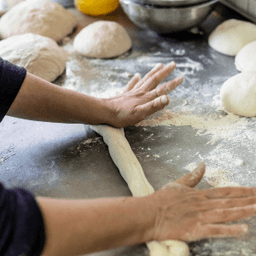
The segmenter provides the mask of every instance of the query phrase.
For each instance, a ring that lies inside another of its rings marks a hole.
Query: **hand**
[[[158,205],[154,228],[153,229],[153,236],[152,240],[156,240],[161,241],[169,239],[188,241],[194,241],[206,238],[234,236],[242,235],[248,231],[248,226],[244,224],[223,225],[225,223],[235,221],[244,218],[252,216],[256,214],[256,189],[252,188],[234,187],[216,188],[205,190],[199,190],[193,189],[201,180],[205,171],[205,165],[202,162],[194,171],[175,182],[169,184],[159,191],[152,195],[155,199],[156,204]]]
[[[180,77],[173,80],[165,83],[158,87],[157,86],[172,73],[176,66],[177,65],[173,62],[164,67],[163,68],[163,64],[159,64],[154,68],[141,80],[139,74],[135,75],[125,88],[124,92],[120,95],[109,99],[104,99],[108,108],[110,109],[110,112],[108,124],[112,125],[116,127],[124,127],[135,124],[149,116],[154,113],[162,109],[169,104],[169,99],[167,95],[179,85],[183,81],[183,77]]]

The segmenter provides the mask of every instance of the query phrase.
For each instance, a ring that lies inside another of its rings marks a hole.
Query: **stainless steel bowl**
[[[124,11],[132,22],[141,28],[148,29],[164,34],[169,33],[184,31],[196,26],[199,24],[209,15],[213,8],[214,4],[218,2],[218,0],[213,0],[207,1],[203,3],[191,5],[186,5],[171,7],[173,6],[162,6],[154,4],[145,4],[136,0],[120,0],[120,4]]]

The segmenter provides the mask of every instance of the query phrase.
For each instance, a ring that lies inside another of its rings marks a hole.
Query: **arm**
[[[198,168],[175,183],[171,183],[161,190],[148,196],[135,198],[130,197],[122,198],[99,199],[87,200],[64,200],[40,198],[37,199],[43,215],[46,229],[46,243],[42,255],[48,256],[67,255],[79,255],[109,249],[137,244],[154,240],[161,241],[171,239],[185,241],[193,241],[205,238],[214,237],[235,236],[243,234],[248,231],[248,226],[243,224],[225,225],[223,223],[237,220],[254,215],[256,212],[255,206],[256,202],[255,189],[251,188],[222,188],[206,190],[196,190],[192,188],[202,179],[205,167],[202,163]]]
[[[163,108],[169,103],[169,99],[166,95],[182,82],[182,77],[168,82],[158,87],[159,83],[166,78],[175,69],[175,63],[171,63],[165,67],[161,64],[157,66],[142,79],[137,74],[126,87],[124,93],[119,96],[108,99],[101,99],[89,96],[54,85],[40,78],[28,73],[15,100],[8,111],[8,115],[23,118],[44,121],[72,123],[102,124],[106,123],[117,127],[121,127],[135,124],[146,117]]]

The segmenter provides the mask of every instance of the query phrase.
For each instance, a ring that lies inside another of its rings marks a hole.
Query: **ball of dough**
[[[89,25],[80,31],[80,33],[75,37],[73,46],[74,46],[75,51],[79,53],[84,56],[94,58],[110,58],[118,56],[129,50],[131,48],[132,44],[131,40],[125,29],[122,26],[115,22],[109,21],[98,21]]]
[[[22,2],[16,5],[12,8],[5,14],[4,14],[0,20],[0,38],[7,38],[11,36],[24,34],[27,33],[32,33],[37,34],[51,38],[56,41],[60,40],[71,32],[77,24],[77,20],[75,16],[59,4],[54,2],[44,1],[42,0],[36,1],[31,0]]]
[[[235,63],[237,70],[242,71],[256,71],[256,58],[255,60],[256,52],[256,41],[253,41],[245,46],[240,50],[236,56],[235,61]]]
[[[256,76],[255,72],[243,72],[230,78],[223,84],[220,90],[220,94],[223,106],[225,107],[225,109],[232,113],[243,116],[250,117],[256,116]]]
[[[25,67],[29,73],[31,73],[48,81],[54,81],[58,76],[62,74],[65,68],[67,59],[69,55],[67,51],[58,46],[56,42],[49,38],[34,34],[25,34],[11,37],[7,39],[0,41],[0,55],[2,58],[11,62],[14,64]]]
[[[210,35],[208,41],[209,45],[215,50],[223,54],[231,56],[235,56],[239,51],[242,47],[251,42],[256,40],[256,27],[253,23],[234,19],[229,19],[218,26]]]

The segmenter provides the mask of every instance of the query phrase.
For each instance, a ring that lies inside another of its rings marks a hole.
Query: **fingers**
[[[256,205],[256,196],[252,197],[248,197],[250,198],[244,197],[246,198],[224,199],[214,199],[209,201],[209,200],[197,204],[200,210],[205,211],[211,210],[214,209],[223,208],[221,209],[227,208],[238,207],[242,207],[252,205]]]
[[[134,76],[129,82],[126,86],[124,90],[124,92],[126,92],[132,90],[136,84],[140,81],[141,77],[142,76],[138,73],[137,72]]]
[[[139,83],[138,82],[134,88],[138,88],[147,80],[160,70],[163,69],[163,65],[162,63],[158,63],[152,70],[143,77]]]
[[[256,188],[235,187],[234,187],[225,187],[221,188],[215,188],[207,190],[202,190],[200,191],[201,195],[206,197],[210,199],[214,199],[227,198],[233,198],[237,197],[238,198],[251,196],[255,196],[256,194]]]
[[[166,95],[168,94],[173,90],[179,85],[182,83],[183,79],[183,77],[179,77],[162,85],[151,91],[153,95],[157,96]]]
[[[256,205],[248,205],[250,206],[238,207],[231,208],[225,209],[217,209],[204,212],[200,213],[200,218],[202,223],[223,223],[235,221],[245,218],[250,217],[256,214]]]
[[[161,82],[170,75],[175,68],[176,66],[175,62],[172,62],[170,63],[164,67],[159,65],[159,67],[157,66],[144,77],[141,81],[141,82],[136,85],[135,88],[140,88],[145,90],[146,91],[151,91],[151,90],[156,88],[159,84]]]
[[[137,106],[136,108],[136,112],[142,114],[140,115],[146,117],[150,115],[151,115],[156,112],[162,109],[169,104],[170,100],[168,96],[164,95],[162,96],[157,98],[149,102],[142,105]]]
[[[202,179],[205,172],[205,165],[202,161],[197,167],[195,170],[194,170],[189,174],[181,178],[176,181],[175,182],[192,188],[196,186]]]
[[[231,237],[243,235],[247,233],[248,231],[248,227],[246,224],[228,225],[217,225],[207,224],[209,225],[204,225],[199,228],[200,229],[195,230],[194,235],[190,235],[188,238],[188,241],[194,241],[206,238],[216,238]]]

